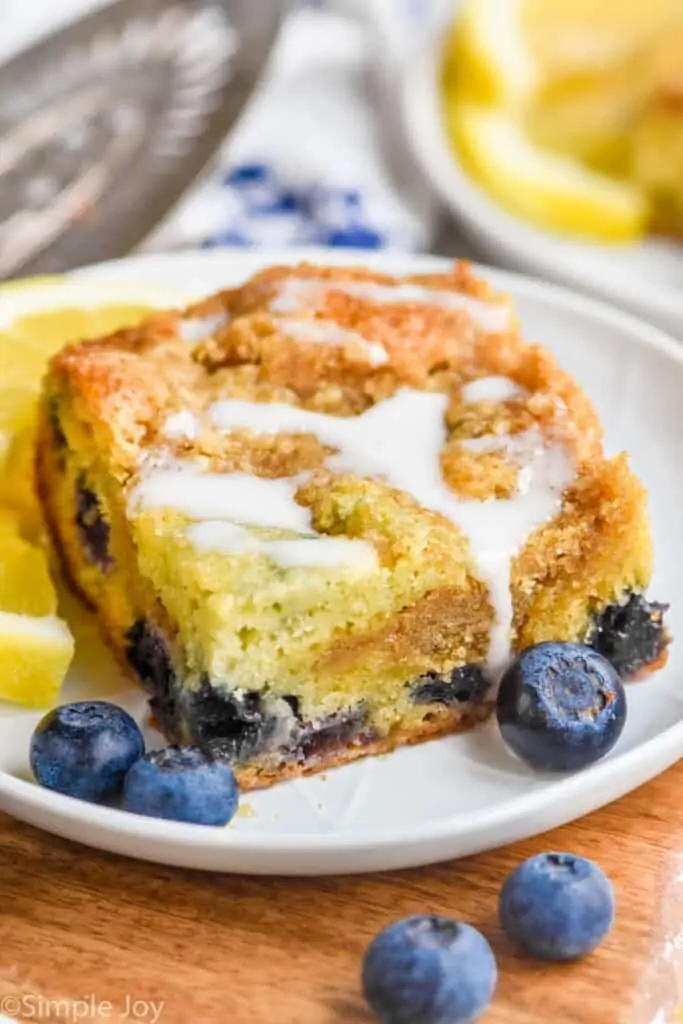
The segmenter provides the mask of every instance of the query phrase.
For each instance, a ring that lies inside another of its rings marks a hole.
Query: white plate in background
[[[215,829],[144,818],[56,794],[31,783],[27,762],[30,734],[41,714],[0,704],[0,809],[55,834],[118,853],[174,865],[253,874],[316,875],[402,868],[469,854],[523,838],[574,819],[634,789],[676,761],[683,752],[683,648],[674,643],[667,668],[650,681],[629,685],[629,718],[622,739],[610,756],[587,771],[566,777],[540,776],[506,754],[492,722],[470,732],[355,763],[320,776],[288,782],[244,798],[250,814],[239,816],[228,829]],[[487,270],[486,277],[516,298],[526,335],[549,347],[592,397],[605,424],[608,450],[627,448],[649,488],[658,561],[651,595],[673,603],[668,622],[675,636],[683,636],[683,600],[676,599],[683,575],[683,535],[679,515],[683,504],[683,415],[683,349],[662,333],[626,315],[547,284]],[[80,271],[81,280],[153,282],[175,289],[179,301],[240,282],[261,266],[295,260],[291,250],[142,257]],[[63,699],[102,696],[121,702],[140,717],[146,702],[138,689],[123,678],[96,638],[92,621],[79,634],[76,658]],[[443,269],[446,261],[422,257],[305,251],[300,256],[326,263],[362,262],[393,274]]]
[[[439,79],[443,47],[443,34],[438,33],[402,65],[401,101],[405,132],[414,157],[428,182],[441,200],[492,261],[592,293],[630,310],[683,340],[683,244],[652,239],[629,245],[608,245],[574,240],[542,229],[509,212],[476,183],[461,166],[449,143],[444,127]]]

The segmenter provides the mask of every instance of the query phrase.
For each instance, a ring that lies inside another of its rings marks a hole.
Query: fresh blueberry
[[[110,527],[103,515],[100,502],[95,492],[85,486],[82,475],[78,480],[76,486],[76,523],[78,534],[83,551],[88,561],[96,565],[105,573],[113,567],[114,561],[109,551],[110,533]]]
[[[58,404],[54,398],[48,402],[47,409],[47,414],[48,420],[52,433],[52,438],[55,449],[62,450],[68,447],[68,442],[61,425]]]
[[[367,722],[367,706],[363,700],[353,706],[328,715],[312,722],[304,722],[295,745],[295,758],[301,762],[320,756],[337,748],[347,748],[353,741],[367,737],[369,741],[374,735]]]
[[[576,959],[592,951],[610,930],[614,916],[614,898],[611,884],[601,869],[589,860],[566,853],[546,853],[527,859],[509,875],[502,888],[499,900],[500,920],[507,935],[528,954],[546,960],[564,961]]]
[[[626,700],[624,688],[614,667],[600,654],[588,647],[576,643],[546,642],[529,647],[512,663],[503,676],[497,698],[497,716],[504,741],[515,754],[537,769],[552,771],[569,771],[581,769],[606,755],[616,743],[624,727],[626,716]]]
[[[144,741],[138,725],[124,709],[104,701],[82,701],[57,707],[46,714],[35,729],[30,746],[30,763],[37,781],[43,786],[77,798],[94,801],[109,798],[120,792],[128,770],[144,754]]]
[[[266,714],[261,696],[258,692],[238,691],[227,692],[217,685],[213,685],[206,675],[197,689],[193,690],[187,704],[187,711],[192,739],[195,745],[215,757],[233,764],[243,762],[264,749],[277,726],[278,721]]]
[[[398,921],[382,930],[373,940],[365,953],[362,975],[364,994],[371,1009],[384,1024],[468,1024],[478,1019],[491,1001],[497,978],[496,962],[487,940],[473,927],[446,917],[433,915],[414,915]]]
[[[454,669],[446,676],[430,672],[418,678],[410,687],[410,695],[414,703],[419,705],[437,703],[452,707],[468,702],[477,703],[481,702],[489,690],[489,684],[479,666],[475,664],[468,664]]]
[[[169,645],[164,635],[156,625],[144,619],[138,619],[126,632],[126,660],[137,675],[141,683],[151,694],[150,704],[155,718],[165,732],[172,736],[177,724],[177,705],[178,677],[175,670]]]
[[[196,747],[170,746],[147,754],[134,764],[124,780],[123,805],[125,809],[138,814],[171,820],[217,826],[226,825],[235,814],[238,803],[238,789],[232,769],[226,763],[210,759]]]
[[[625,603],[606,606],[596,618],[593,630],[588,639],[589,644],[612,663],[622,678],[635,678],[642,670],[661,662],[669,640],[664,618],[668,605],[649,601],[641,594],[631,594]]]

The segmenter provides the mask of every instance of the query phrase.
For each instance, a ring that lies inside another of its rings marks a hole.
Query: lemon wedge
[[[585,81],[585,76],[595,76],[620,66],[627,72],[639,55],[683,18],[683,0],[601,0],[600,4],[592,0],[465,0],[447,46],[447,80],[452,83],[456,77],[471,98],[519,112],[535,99],[540,90],[571,80]]]
[[[598,3],[593,0],[518,0],[522,34],[544,81],[596,74],[611,67],[626,66],[665,35],[683,16],[683,0],[602,0]]]
[[[449,133],[469,171],[494,197],[511,211],[545,228],[601,241],[624,242],[636,239],[644,233],[648,216],[647,198],[635,186],[592,171],[578,161],[542,149],[526,136],[514,118],[503,110],[459,101],[447,108],[447,121]]]
[[[445,84],[447,92],[455,91],[476,101],[504,106],[512,110],[522,109],[539,86],[541,71],[524,31],[523,12],[524,0],[465,0],[447,43],[445,63]]]
[[[117,285],[66,277],[62,278],[44,278],[8,283],[0,288],[0,365],[3,369],[0,386],[4,388],[38,388],[49,357],[68,343],[105,335],[123,327],[136,325],[155,308],[166,308],[175,304],[176,298],[172,292],[158,287],[135,285]]]
[[[637,120],[650,95],[653,53],[672,32],[683,27],[683,0],[604,0],[596,5],[595,0],[465,0],[449,38],[444,61],[444,90],[448,98],[497,106],[510,112],[532,139],[540,145],[584,161],[594,170],[626,178],[630,172],[632,137]]]
[[[177,297],[169,290],[149,285],[97,282],[66,276],[13,281],[0,287],[0,471],[0,504],[9,505],[21,515],[21,530],[33,539],[40,532],[40,519],[34,484],[33,455],[36,399],[49,357],[69,342],[105,335],[122,327],[136,325],[156,308],[173,306]]]
[[[173,306],[178,302],[177,292],[161,285],[91,278],[74,275],[28,278],[9,281],[0,285],[0,332],[15,324],[20,318],[36,314],[52,316],[57,311],[64,316],[68,340],[75,340],[85,328],[84,337],[91,337],[127,325],[127,309],[133,308],[144,310]],[[112,314],[112,322],[107,323],[107,310],[123,310],[123,317]],[[80,318],[75,327],[68,323],[69,310]],[[49,325],[60,329],[59,322]]]
[[[31,616],[45,616],[54,615],[57,610],[57,597],[49,572],[45,551],[18,537],[0,534],[0,611],[4,611]]]
[[[63,345],[73,341],[104,335],[140,321],[154,308],[174,306],[177,297],[168,290],[148,286],[79,280],[77,276],[44,278],[12,282],[0,287],[0,506],[0,698],[32,707],[50,706],[56,700],[73,655],[74,642],[67,625],[57,617],[57,595],[50,577],[47,548],[28,542],[42,537],[42,522],[35,488],[34,447],[37,396],[48,358]]]
[[[2,543],[2,539],[6,537],[20,537],[20,524],[16,513],[14,510],[0,506],[0,543]]]
[[[36,491],[35,468],[35,425],[33,420],[30,425],[13,435],[10,440],[4,457],[0,463],[0,503],[14,511],[18,518],[21,533],[33,541],[39,541],[43,531],[43,521]],[[2,394],[0,390],[0,406],[2,402]]]
[[[57,594],[50,575],[46,550],[27,542],[19,536],[20,522],[15,512],[0,506],[0,699],[32,707],[48,706],[55,702],[73,656],[74,642],[68,626],[57,617]]]
[[[49,571],[46,551],[22,539],[19,534],[20,523],[15,513],[0,506],[0,700],[6,700],[30,707],[47,707],[56,700],[73,655],[74,643],[68,626],[57,617],[57,596]]]
[[[55,616],[36,617],[8,612],[0,611],[0,699],[18,703],[28,707],[47,707],[55,703],[74,653],[74,641],[67,625]]]
[[[3,381],[0,385],[0,391],[2,398],[0,405],[0,466],[1,466],[14,436],[32,425],[34,415],[33,411],[38,389],[34,386],[9,386]]]

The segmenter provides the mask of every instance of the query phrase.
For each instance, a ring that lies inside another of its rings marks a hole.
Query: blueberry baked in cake
[[[646,495],[623,455],[605,458],[597,415],[580,389],[544,349],[524,343],[511,304],[457,262],[449,273],[397,278],[356,268],[274,267],[185,311],[156,315],[143,326],[67,348],[54,357],[44,385],[38,453],[42,502],[72,584],[96,610],[106,639],[149,693],[154,717],[173,742],[192,742],[233,763],[242,788],[256,787],[463,729],[490,714],[497,679],[513,652],[547,639],[587,642],[610,658],[624,677],[641,676],[665,663],[667,639],[662,607],[645,598],[653,558]]]

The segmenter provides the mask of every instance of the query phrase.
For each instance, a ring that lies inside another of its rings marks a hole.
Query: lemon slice
[[[508,209],[547,229],[603,241],[624,242],[639,238],[645,231],[648,215],[647,198],[636,187],[590,170],[577,161],[541,149],[526,136],[511,115],[495,108],[461,102],[451,104],[447,110],[448,130],[459,151],[464,163],[476,179]]]
[[[30,707],[48,707],[56,702],[60,689],[73,656],[74,646],[73,638],[66,624],[54,616],[36,617],[8,612],[0,611],[0,699],[17,703]]]
[[[541,70],[524,32],[523,13],[524,0],[466,0],[447,43],[445,66],[447,91],[456,90],[462,95],[481,102],[502,105],[514,110],[522,108],[540,84]]]
[[[34,491],[33,444],[35,425],[35,403],[48,358],[57,350],[69,342],[107,334],[120,328],[138,323],[154,309],[174,305],[177,296],[169,290],[149,285],[96,282],[67,277],[41,278],[12,282],[0,287],[0,474],[0,504],[7,504],[20,513],[22,531],[34,538],[40,532],[40,517]]]
[[[0,698],[34,707],[48,706],[55,702],[73,654],[74,642],[67,625],[56,616],[57,598],[49,573],[46,549],[28,543],[23,537],[40,538],[42,528],[40,510],[35,491],[34,462],[35,407],[41,379],[49,356],[68,342],[103,335],[140,321],[154,308],[174,306],[177,296],[162,288],[55,277],[12,282],[0,287],[0,512]]]
[[[32,423],[11,437],[4,457],[0,463],[0,503],[14,511],[19,520],[21,533],[33,541],[39,541],[43,531],[43,520],[36,492],[35,479],[35,425],[33,421],[33,407],[31,407]],[[0,407],[2,402],[2,394],[0,390]]]
[[[57,610],[57,596],[49,574],[45,551],[17,537],[0,534],[0,611],[4,611],[33,616],[45,616],[54,615]]]
[[[120,328],[137,324],[155,308],[166,308],[175,304],[176,295],[160,287],[87,281],[66,277],[34,281],[12,282],[0,288],[0,364],[3,368],[0,386],[15,388],[38,387],[48,358],[67,343],[108,334]]]
[[[447,82],[456,76],[473,99],[505,106],[518,112],[531,102],[540,90],[559,82],[600,74],[622,65],[626,72],[635,58],[683,18],[683,0],[601,0],[600,4],[592,0],[465,0],[447,47]]]
[[[629,64],[634,58],[660,39],[683,18],[683,0],[602,0],[598,3],[593,0],[520,0],[521,29],[534,60],[547,80],[594,74],[610,67]]]
[[[18,517],[14,510],[0,506],[0,543],[2,543],[2,538],[7,537],[20,537],[20,525]]]
[[[0,331],[5,330],[23,316],[69,310],[76,310],[97,316],[98,311],[107,310],[113,307],[164,308],[175,305],[178,301],[177,291],[161,285],[110,280],[94,280],[76,275],[29,278],[9,281],[0,285]],[[100,328],[95,323],[96,331]]]
[[[3,379],[0,385],[0,393],[2,397],[0,404],[0,466],[14,435],[28,428],[32,424],[34,416],[33,412],[34,404],[37,394],[37,387],[29,386],[21,386],[15,387],[6,383]],[[17,358],[14,352],[12,357]]]

